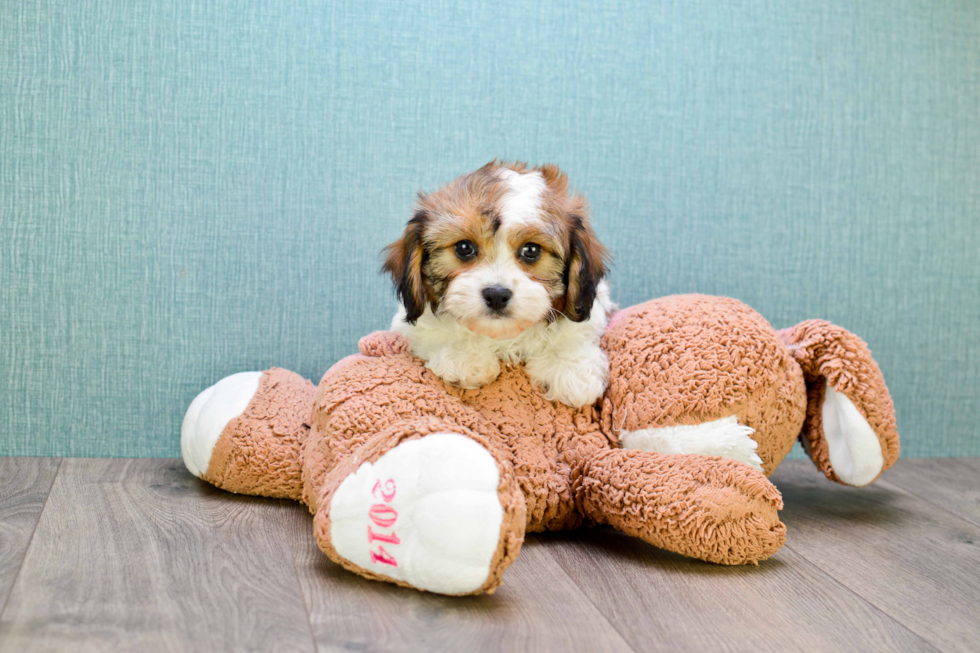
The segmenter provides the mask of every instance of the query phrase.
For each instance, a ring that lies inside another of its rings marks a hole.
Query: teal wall
[[[231,372],[281,365],[316,379],[364,333],[388,325],[395,298],[378,271],[378,250],[400,233],[417,189],[434,187],[495,157],[560,163],[592,201],[598,232],[615,253],[614,294],[623,305],[670,293],[697,291],[739,297],[780,328],[814,316],[836,321],[867,339],[893,392],[906,456],[980,455],[980,4],[972,0],[678,0],[634,3],[555,0],[480,3],[310,2],[150,0],[16,0],[0,6],[0,455],[175,456],[182,410],[199,390]]]

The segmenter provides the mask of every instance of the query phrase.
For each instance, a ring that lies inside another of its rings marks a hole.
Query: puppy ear
[[[426,255],[423,240],[424,228],[428,218],[425,212],[420,210],[409,220],[402,238],[386,247],[384,251],[385,259],[382,270],[390,275],[394,283],[398,297],[406,309],[406,321],[413,325],[424,312],[427,294],[423,282],[422,269]]]
[[[592,307],[596,298],[598,284],[608,271],[606,263],[608,256],[607,250],[597,239],[591,227],[582,215],[572,215],[569,219],[571,225],[569,254],[564,273],[566,289],[565,303],[563,313],[569,319],[575,322],[582,322],[589,319]]]

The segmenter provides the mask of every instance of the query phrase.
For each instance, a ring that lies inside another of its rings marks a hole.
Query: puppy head
[[[511,338],[538,322],[564,317],[577,322],[588,320],[600,280],[606,273],[607,253],[590,227],[585,199],[569,191],[567,177],[554,165],[531,168],[525,165],[492,162],[430,194],[420,194],[417,209],[400,240],[386,247],[384,269],[392,276],[408,322],[414,324],[428,304],[434,313],[447,314],[472,331],[494,338]]]

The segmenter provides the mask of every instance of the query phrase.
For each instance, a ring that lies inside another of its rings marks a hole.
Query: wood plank
[[[980,458],[936,458],[932,459],[901,459],[881,477],[884,483],[896,486],[949,512],[980,526]]]
[[[889,483],[889,471],[876,484],[863,488],[851,488],[827,481],[808,461],[786,461],[772,478],[782,492],[786,507],[782,516],[789,529],[788,549],[799,554],[836,581],[934,645],[948,651],[976,651],[980,631],[980,528]]]
[[[789,529],[789,544],[772,560],[755,567],[719,567],[682,558],[606,529],[531,537],[496,595],[457,599],[362,580],[330,563],[314,545],[310,515],[298,504],[234,496],[189,477],[179,461],[65,460],[59,473],[57,459],[0,459],[0,601],[12,584],[6,609],[0,613],[0,651],[51,649],[92,650],[208,650],[228,648],[311,650],[314,636],[321,650],[357,648],[396,650],[630,650],[856,650],[973,650],[980,636],[976,605],[980,605],[980,526],[975,523],[980,460],[903,460],[872,488],[852,489],[828,482],[806,461],[787,461],[774,476],[787,504],[782,516]]]
[[[312,519],[305,507],[292,503],[291,545],[297,570],[310,613],[311,623],[319,651],[362,649],[396,651],[456,650],[461,651],[627,651],[631,648],[563,571],[540,538],[530,535],[517,561],[505,573],[503,585],[492,595],[458,598],[426,593],[361,578],[330,562],[317,547],[312,532]]]
[[[61,461],[57,458],[0,458],[0,614],[3,609],[26,552]]]
[[[800,556],[784,549],[758,566],[727,567],[696,561],[658,549],[639,540],[605,528],[556,536],[551,546],[561,565],[636,650],[702,651],[711,650],[740,651],[913,651],[932,650],[925,641],[830,579]]]
[[[66,459],[55,481],[4,613],[0,617],[0,650],[140,650],[204,651],[249,649],[314,650],[302,598],[290,559],[280,501],[233,496],[190,476],[179,460],[98,460]]]

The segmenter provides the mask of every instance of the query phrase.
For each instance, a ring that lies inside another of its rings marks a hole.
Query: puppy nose
[[[488,307],[495,311],[501,311],[506,307],[513,294],[512,291],[501,286],[493,286],[483,289],[482,294]]]

